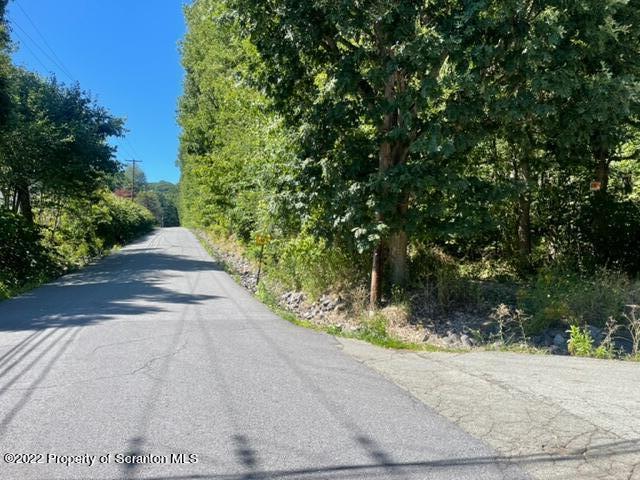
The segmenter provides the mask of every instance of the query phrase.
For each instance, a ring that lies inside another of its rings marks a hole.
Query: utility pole
[[[136,163],[142,163],[142,160],[133,159],[132,160],[128,160],[125,162],[132,164],[132,174],[131,197],[131,201],[133,201],[135,197],[135,167]]]

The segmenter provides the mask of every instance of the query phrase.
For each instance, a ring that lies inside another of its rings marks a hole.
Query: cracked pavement
[[[389,355],[383,349],[364,362],[333,337],[292,325],[270,312],[217,266],[187,229],[162,229],[91,266],[0,305],[0,456],[1,480],[48,479],[426,479],[434,480],[523,479],[531,478],[499,448],[484,439],[516,432],[521,411],[515,411],[511,429],[502,429],[488,423],[469,429],[477,405],[461,407],[468,383],[438,384],[438,389],[448,393],[429,406],[408,393],[406,384],[397,385],[379,373],[375,355]],[[197,455],[197,464],[175,460],[157,464],[116,461],[117,455],[163,459],[180,453]],[[610,440],[598,431],[585,438],[569,425],[561,438],[571,439],[568,449]],[[65,464],[49,461],[47,455],[109,455],[105,462]],[[606,446],[599,450],[588,449],[584,455],[598,455],[603,463],[621,456],[606,456]],[[6,461],[5,455],[33,454],[20,464]],[[433,381],[446,380],[446,366],[439,366]],[[544,414],[556,419],[560,412],[546,407]],[[423,379],[417,378],[413,387],[429,389]]]
[[[495,450],[504,461],[517,465],[534,479],[635,480],[640,478],[640,367],[639,363],[554,356],[532,355],[501,352],[447,353],[418,353],[384,350],[356,340],[340,339],[344,351],[382,374]]]

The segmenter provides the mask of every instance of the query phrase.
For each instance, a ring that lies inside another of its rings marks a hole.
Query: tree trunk
[[[519,206],[518,225],[518,249],[521,260],[525,263],[527,263],[532,250],[531,233],[530,208],[531,204],[530,199],[528,194],[524,193],[520,194],[518,202]]]
[[[392,285],[403,287],[406,285],[407,277],[407,248],[408,240],[406,231],[403,229],[393,233],[389,240],[389,251],[390,277]]]
[[[370,294],[370,309],[374,310],[380,302],[381,294],[382,270],[382,243],[379,243],[374,250],[373,256],[371,277]]]
[[[531,200],[529,188],[530,174],[528,160],[525,159],[520,162],[520,171],[524,185],[524,190],[519,194],[518,201],[518,225],[517,230],[518,246],[519,262],[522,268],[527,269],[531,266],[530,258],[532,251],[531,228]]]
[[[399,225],[392,232],[386,246],[385,239],[381,239],[375,249],[372,268],[370,298],[371,309],[375,309],[380,300],[383,281],[383,264],[382,253],[387,251],[384,247],[388,246],[388,257],[392,285],[405,286],[407,278],[407,249],[408,239],[404,224],[408,203],[408,197],[407,193],[402,193],[399,198],[396,207],[394,222]],[[390,169],[404,163],[408,154],[408,145],[397,141],[391,142],[385,139],[379,147],[379,173],[381,177]],[[397,70],[388,77],[385,87],[385,99],[390,103],[394,101],[399,91],[403,91],[405,87],[405,80],[400,72]],[[396,127],[402,126],[402,120],[399,110],[386,112],[380,126],[380,133],[383,138]],[[388,196],[388,188],[384,185],[380,194],[383,199]],[[376,219],[380,224],[385,220],[379,211]]]
[[[17,202],[20,212],[23,217],[29,224],[33,224],[34,222],[32,207],[31,202],[29,189],[26,184],[22,184],[17,186],[16,190],[17,196]]]
[[[597,160],[596,170],[595,173],[596,181],[600,183],[600,187],[598,193],[602,196],[607,194],[609,178],[609,163],[606,152],[599,152]]]
[[[375,309],[378,305],[381,299],[382,281],[382,252],[384,248],[384,239],[381,238],[375,248],[372,266],[370,293],[370,306],[371,310]],[[380,147],[379,152],[379,174],[382,176],[387,169],[391,166],[391,144],[385,140]],[[389,129],[391,125],[391,115],[387,114],[384,118],[383,123],[383,128]],[[382,214],[378,211],[377,216],[377,222],[380,224],[383,220]]]

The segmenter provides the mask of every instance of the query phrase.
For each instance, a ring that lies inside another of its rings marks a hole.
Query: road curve
[[[186,228],[162,229],[87,268],[0,305],[0,455],[0,478],[5,479],[352,479],[526,479],[513,465],[499,462],[489,448],[392,383],[343,352],[333,337],[297,327],[274,315],[220,269]]]

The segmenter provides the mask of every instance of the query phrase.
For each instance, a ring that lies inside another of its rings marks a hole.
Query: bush
[[[477,308],[483,303],[480,285],[475,281],[464,274],[459,264],[451,257],[436,247],[415,246],[411,248],[410,259],[410,267],[416,286],[425,287],[440,311],[447,312],[457,308]]]
[[[590,356],[593,352],[593,345],[594,341],[588,328],[581,329],[578,325],[571,325],[569,331],[570,336],[567,344],[569,353],[572,355],[585,357]]]
[[[48,226],[29,225],[21,216],[0,208],[0,298],[9,297],[26,285],[37,284],[68,269],[83,265],[93,257],[103,254],[105,250],[118,244],[123,244],[151,230],[154,223],[154,217],[147,209],[131,201],[119,198],[107,191],[97,195],[94,200],[71,200],[63,209],[58,220]]]
[[[40,233],[36,227],[28,224],[22,217],[0,207],[0,298],[9,296],[23,285],[41,281],[55,271],[56,267],[49,250],[42,245]]]
[[[81,265],[94,256],[103,254],[106,250],[116,245],[124,244],[151,230],[154,224],[154,217],[147,209],[136,203],[126,199],[120,198],[108,192],[102,192],[93,201],[83,200],[77,200],[68,204],[61,216],[60,224],[52,240],[52,246],[56,249],[69,265]]]
[[[615,201],[609,197],[603,198],[594,198],[590,204],[586,205],[581,213],[579,221],[581,236],[589,242],[590,255],[594,264],[626,272],[632,275],[636,275],[640,273],[640,214],[640,202],[626,201]]]
[[[518,306],[533,318],[527,325],[527,332],[533,334],[555,325],[590,324],[603,327],[610,316],[616,319],[621,318],[625,305],[631,302],[640,292],[640,283],[632,281],[624,274],[602,269],[592,275],[582,276],[575,273],[555,270],[544,270],[539,273],[532,284],[525,286],[518,291]]]
[[[353,282],[353,277],[357,276],[348,257],[336,247],[329,248],[325,241],[306,234],[301,235],[290,239],[273,241],[265,250],[269,267],[269,276],[289,288],[303,291],[315,298],[330,290],[339,290],[344,282]]]
[[[104,241],[108,247],[119,244],[124,244],[152,230],[155,223],[155,219],[152,213],[143,206],[129,200],[124,199],[111,194],[105,194],[97,207],[104,206],[108,212],[108,218],[103,218],[97,225],[96,232],[96,236]]]

